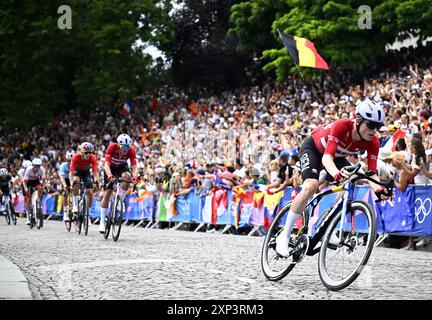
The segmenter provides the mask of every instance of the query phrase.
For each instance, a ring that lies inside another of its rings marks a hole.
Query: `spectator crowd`
[[[331,71],[313,80],[308,80],[294,75],[283,84],[270,79],[261,85],[216,95],[203,88],[184,90],[168,86],[129,101],[121,101],[113,108],[99,108],[79,112],[75,110],[57,117],[45,125],[34,127],[27,131],[4,132],[4,128],[0,128],[0,167],[7,167],[15,178],[24,160],[38,157],[42,160],[48,176],[47,190],[51,193],[61,192],[59,168],[65,157],[67,151],[74,151],[81,142],[88,141],[95,145],[101,171],[107,146],[121,133],[128,133],[134,140],[142,188],[156,193],[167,192],[183,195],[193,190],[203,195],[210,193],[215,185],[231,188],[239,187],[252,188],[257,185],[265,185],[268,192],[276,192],[290,186],[297,188],[301,186],[298,152],[303,140],[318,126],[327,124],[339,119],[354,119],[356,106],[361,100],[368,98],[381,102],[386,112],[386,125],[377,132],[383,148],[394,134],[398,136],[395,152],[382,148],[379,156],[378,173],[382,179],[395,179],[397,187],[403,192],[409,184],[430,184],[432,177],[432,57],[418,54],[415,49],[390,54],[389,63],[375,74],[365,76],[362,83],[357,83],[347,72]],[[366,154],[347,159],[353,163],[362,162],[365,172],[367,168]],[[410,239],[407,248],[416,249],[414,239]]]

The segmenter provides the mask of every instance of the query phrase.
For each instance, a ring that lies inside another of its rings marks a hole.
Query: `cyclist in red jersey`
[[[83,179],[86,190],[87,198],[87,203],[91,205],[93,198],[93,181],[91,176],[90,169],[92,170],[94,180],[98,185],[99,177],[97,162],[96,156],[92,154],[94,150],[94,146],[88,142],[83,142],[78,148],[78,152],[74,154],[71,160],[69,175],[69,179],[72,183],[72,189],[73,193],[72,200],[72,211],[75,215],[78,211],[78,185],[81,179]],[[64,221],[68,221],[69,217],[63,217],[67,220]]]
[[[320,170],[325,169],[330,176],[330,180],[338,180],[349,175],[343,168],[351,165],[345,157],[349,155],[358,154],[366,149],[368,156],[368,169],[374,173],[373,179],[380,181],[376,173],[377,163],[377,158],[379,151],[379,140],[375,134],[384,123],[385,114],[381,105],[376,102],[367,99],[358,104],[356,110],[357,118],[353,120],[343,119],[337,120],[326,126],[320,126],[313,131],[311,137],[306,138],[299,152],[301,171],[303,182],[301,191],[293,201],[287,217],[284,229],[276,239],[276,251],[283,256],[289,256],[289,238],[294,225],[314,193],[318,192]],[[388,190],[373,183],[368,183],[379,199],[385,199]]]
[[[114,186],[114,181],[116,177],[125,180],[131,180],[135,183],[137,182],[138,168],[137,169],[136,153],[135,149],[131,146],[133,140],[126,134],[120,134],[117,138],[117,143],[112,143],[108,146],[105,157],[104,168],[104,194],[101,203],[101,215],[99,229],[100,233],[104,233],[105,229],[105,219],[110,197]],[[120,196],[123,200],[129,187],[129,183],[122,182],[119,192]],[[132,173],[127,163],[128,159],[130,161]]]

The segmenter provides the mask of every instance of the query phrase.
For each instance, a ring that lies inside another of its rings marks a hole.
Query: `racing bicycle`
[[[39,195],[38,189],[33,187],[29,187],[29,191],[31,195],[31,202],[32,208],[30,211],[30,222],[29,226],[31,230],[35,225],[37,229],[39,229],[43,227],[43,221],[42,206],[41,199]]]
[[[87,202],[86,191],[84,180],[80,179],[78,187],[78,210],[77,214],[73,214],[72,220],[75,226],[75,231],[79,234],[81,234],[82,228],[84,232],[84,236],[88,234],[89,222],[89,206]],[[75,182],[72,187],[73,189]]]
[[[120,234],[121,228],[123,222],[123,218],[125,207],[125,202],[121,198],[118,191],[120,187],[121,189],[120,183],[124,182],[127,183],[132,183],[132,180],[126,180],[117,178],[114,180],[115,192],[115,196],[111,196],[109,203],[109,212],[105,219],[105,228],[104,237],[106,240],[109,236],[110,230],[112,227],[112,236],[115,243],[118,239]],[[135,184],[132,190],[135,190],[136,186]]]
[[[4,208],[4,212],[6,221],[8,225],[10,225],[12,220],[13,225],[16,225],[17,223],[17,219],[13,204],[12,203],[11,198],[11,194],[2,193],[2,199],[1,203],[3,204]]]
[[[306,255],[311,256],[319,253],[318,262],[319,275],[322,282],[329,290],[336,291],[346,288],[358,277],[366,265],[373,249],[377,231],[375,212],[367,202],[354,199],[354,192],[355,182],[367,180],[385,187],[391,196],[395,182],[392,180],[385,184],[371,178],[372,174],[364,174],[359,172],[361,165],[345,167],[350,176],[342,182],[336,182],[335,186],[319,193],[312,198],[301,215],[302,223],[290,236],[289,245],[289,257],[280,256],[276,251],[276,238],[283,229],[284,222],[291,206],[291,201],[286,204],[279,210],[270,226],[262,246],[261,261],[262,271],[268,280],[277,281],[282,279],[298,264],[303,260]],[[308,225],[311,218],[314,214],[321,199],[326,196],[334,193],[338,193],[333,206],[322,213],[312,228]]]

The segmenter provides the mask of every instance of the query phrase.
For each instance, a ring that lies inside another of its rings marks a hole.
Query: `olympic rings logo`
[[[421,224],[425,221],[426,217],[430,214],[432,207],[432,202],[430,198],[428,198],[424,199],[424,202],[421,198],[417,198],[415,201],[415,205],[418,201],[420,204],[417,208],[415,208],[416,221],[417,220],[419,224]],[[420,216],[422,216],[422,219],[420,219]]]

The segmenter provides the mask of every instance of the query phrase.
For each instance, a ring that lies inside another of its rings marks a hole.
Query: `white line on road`
[[[257,283],[256,282],[256,280],[251,279],[243,277],[237,277],[235,278],[243,282],[245,282],[251,284]]]
[[[234,277],[234,278],[240,281],[245,282],[250,284],[254,284],[258,282],[257,281],[252,279],[243,277],[235,276]],[[227,272],[225,272],[218,270],[213,269],[209,269],[208,272],[211,273],[219,274],[224,275],[229,275],[231,277]]]
[[[38,267],[39,270],[44,270],[63,269],[61,270],[70,269],[77,269],[90,268],[107,266],[120,265],[134,264],[147,263],[173,263],[177,261],[176,259],[154,259],[142,258],[140,259],[130,259],[114,261],[112,260],[97,261],[85,263],[77,263],[65,264],[51,265]]]

